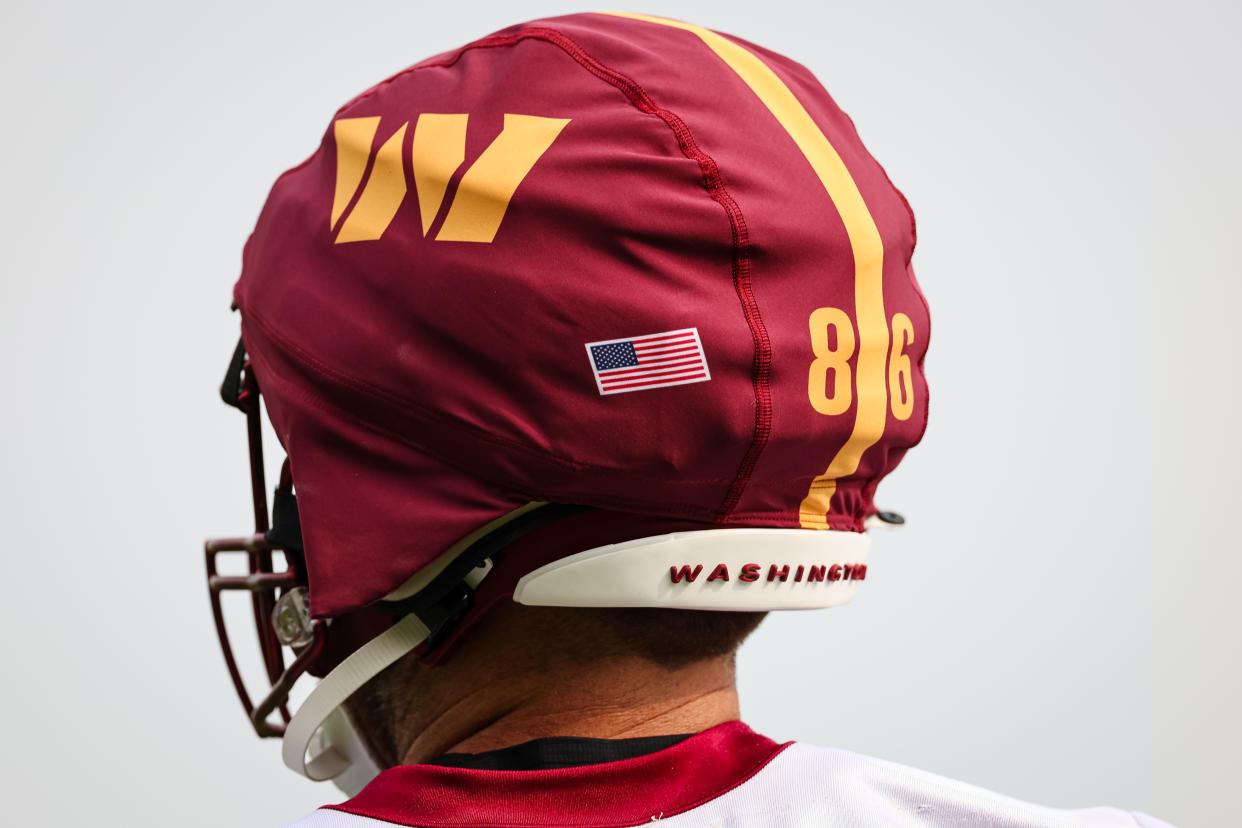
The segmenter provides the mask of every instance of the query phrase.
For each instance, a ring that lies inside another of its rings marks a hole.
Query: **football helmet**
[[[803,66],[750,43],[685,23],[636,15],[580,14],[516,26],[414,65],[339,109],[315,154],[277,179],[246,247],[234,299],[243,327],[221,394],[246,414],[256,527],[248,536],[207,542],[207,568],[213,613],[233,682],[259,736],[282,736],[289,767],[354,792],[377,770],[350,731],[342,702],[379,671],[412,650],[433,665],[499,600],[535,605],[743,610],[808,609],[844,604],[865,577],[875,488],[925,430],[928,311],[909,264],[916,239],[910,209],[829,95]],[[249,591],[269,690],[253,699],[244,687],[226,630],[221,595]],[[286,454],[269,517],[263,462],[260,393]],[[289,689],[306,673],[322,678],[296,712],[289,709]],[[244,557],[245,574],[224,575],[223,555]]]

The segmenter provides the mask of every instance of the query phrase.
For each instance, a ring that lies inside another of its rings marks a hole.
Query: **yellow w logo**
[[[333,123],[338,167],[329,229],[338,229],[335,240],[336,244],[380,239],[408,194],[402,152],[408,121],[386,140],[372,157],[371,150],[380,121],[379,117],[342,118]],[[435,239],[445,241],[492,242],[518,186],[570,120],[506,113],[502,131],[465,172]],[[423,114],[417,118],[411,148],[411,163],[424,236],[428,234],[439,212],[450,181],[464,161],[468,114]],[[363,182],[369,165],[370,173]]]

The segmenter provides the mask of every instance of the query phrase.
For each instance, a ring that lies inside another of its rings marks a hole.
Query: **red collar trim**
[[[786,747],[755,733],[740,722],[727,722],[693,736],[665,750],[618,762],[542,771],[490,771],[422,765],[403,765],[384,771],[357,796],[333,809],[400,825],[441,828],[487,825],[496,828],[530,828],[534,826],[563,826],[577,828],[618,828],[643,824],[662,814],[665,818],[694,808],[726,793],[752,777]]]

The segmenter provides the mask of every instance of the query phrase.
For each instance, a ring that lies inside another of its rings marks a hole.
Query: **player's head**
[[[256,706],[246,697],[226,643],[231,672],[260,734],[285,734],[285,762],[301,772],[355,787],[368,776],[366,751],[348,737],[343,699],[412,649],[425,665],[438,663],[497,604],[756,612],[833,606],[848,601],[865,574],[875,487],[923,433],[927,397],[921,369],[929,317],[909,266],[915,229],[904,200],[862,145],[849,120],[803,66],[743,41],[670,20],[589,13],[517,26],[416,65],[358,96],[337,113],[313,156],[277,179],[248,244],[235,294],[243,331],[223,392],[250,417],[256,537],[208,543],[208,564],[221,639],[220,591],[251,590],[272,694]],[[259,443],[259,390],[287,456],[269,525]],[[327,675],[285,728],[287,686],[305,671]],[[220,552],[247,553],[253,573],[229,579],[214,568]],[[272,548],[283,550],[288,569],[272,573]],[[282,644],[297,654],[286,669]]]

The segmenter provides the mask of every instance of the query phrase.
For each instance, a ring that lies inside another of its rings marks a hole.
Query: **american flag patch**
[[[600,394],[605,395],[707,381],[711,379],[697,327],[630,338],[587,343],[586,347]]]

